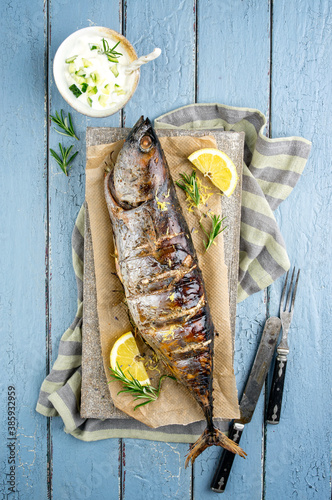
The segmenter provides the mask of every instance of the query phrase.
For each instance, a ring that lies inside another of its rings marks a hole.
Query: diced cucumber
[[[100,46],[98,45],[93,44],[89,44],[91,52],[93,50],[100,50]]]
[[[100,82],[100,76],[98,72],[92,72],[90,75],[90,77],[95,84],[99,84]]]
[[[88,86],[88,85],[87,83],[83,83],[81,89],[84,94],[87,90]]]
[[[111,90],[112,86],[111,84],[107,84],[102,90],[103,94],[109,95]]]
[[[117,64],[113,65],[110,69],[114,75],[116,79],[118,77],[119,73],[117,66]]]
[[[86,68],[87,68],[92,66],[92,62],[87,59],[82,57],[82,61],[85,69]]]
[[[92,107],[92,99],[89,97],[87,97],[87,101],[90,107]]]
[[[65,60],[66,63],[68,64],[73,63],[78,56],[76,55],[71,57],[70,57]]]
[[[108,96],[104,95],[100,95],[98,99],[98,101],[102,107],[106,107],[108,99]]]
[[[84,68],[79,68],[79,70],[77,71],[75,71],[75,73],[77,76],[84,77],[86,76],[86,72],[85,72]]]
[[[75,81],[77,83],[80,85],[85,84],[83,83],[87,83],[86,79],[83,77],[79,76],[75,74],[70,75],[72,76],[72,77]]]
[[[94,95],[97,94],[98,91],[97,86],[91,87],[93,86],[88,86],[87,91],[87,93],[90,97],[90,95]]]
[[[72,64],[69,64],[68,69],[70,74],[71,74],[75,73],[76,67],[74,63],[70,63]]]
[[[76,98],[78,98],[82,93],[79,89],[75,84],[74,84],[69,87],[69,88]]]
[[[113,92],[118,95],[125,95],[126,93],[126,91],[119,86],[120,85],[115,84],[115,88]]]

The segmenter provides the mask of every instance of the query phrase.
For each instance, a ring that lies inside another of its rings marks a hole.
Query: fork
[[[295,269],[294,267],[292,274],[287,296],[285,300],[289,271],[287,272],[280,303],[280,317],[282,325],[282,337],[277,349],[277,356],[273,376],[267,414],[267,422],[271,424],[278,424],[280,420],[284,383],[287,364],[287,357],[289,353],[288,338],[288,333],[292,319],[294,310],[294,305],[299,278],[300,273],[300,269],[298,270],[294,286],[293,284],[295,273]]]

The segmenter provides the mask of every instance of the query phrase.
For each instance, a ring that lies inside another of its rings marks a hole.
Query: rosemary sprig
[[[62,135],[73,137],[79,140],[74,131],[72,122],[71,115],[72,114],[68,113],[68,120],[67,117],[63,117],[63,110],[61,110],[61,117],[57,111],[55,112],[55,116],[50,116],[52,121],[57,125],[63,130],[63,132],[59,130],[54,127],[54,130],[58,133]]]
[[[207,241],[203,241],[205,248],[206,252],[210,247],[215,239],[221,232],[225,230],[227,226],[223,227],[225,228],[221,228],[222,223],[226,217],[225,217],[221,219],[220,215],[210,215],[210,216],[212,223],[212,227],[209,233],[206,231],[200,221],[200,225],[206,235],[208,239]]]
[[[103,37],[102,42],[103,46],[103,50],[100,50],[99,52],[106,55],[107,56],[109,61],[112,62],[117,63],[118,61],[119,56],[123,55],[123,54],[116,51],[115,52],[116,47],[120,44],[120,40],[111,48],[109,48],[109,45],[107,41]]]
[[[196,175],[196,171],[191,171],[193,172],[189,175],[184,173],[180,173],[180,176],[182,180],[182,183],[178,181],[176,181],[176,185],[182,189],[193,201],[197,207],[200,203],[201,199],[198,186],[197,184]]]
[[[60,142],[59,146],[62,158],[52,149],[50,149],[50,152],[53,157],[67,177],[68,173],[72,166],[68,167],[77,155],[79,151],[75,152],[69,159],[69,155],[73,147],[73,145],[72,145],[68,148],[64,148]]]
[[[117,364],[117,369],[113,370],[110,366],[111,374],[114,379],[119,381],[123,383],[124,387],[118,394],[123,393],[130,393],[134,397],[134,401],[142,399],[147,400],[135,406],[134,409],[135,410],[140,407],[154,401],[158,398],[160,393],[162,380],[167,377],[175,380],[175,378],[168,375],[164,375],[160,377],[157,389],[150,385],[143,386],[140,382],[133,377],[129,371],[130,379],[126,376],[118,363]]]

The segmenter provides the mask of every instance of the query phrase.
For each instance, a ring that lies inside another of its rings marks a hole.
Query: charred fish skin
[[[123,284],[130,313],[142,337],[165,363],[177,380],[187,388],[203,409],[207,423],[207,429],[194,445],[186,460],[186,466],[198,456],[207,446],[220,445],[244,457],[242,449],[213,426],[213,399],[212,395],[214,328],[207,300],[203,278],[187,224],[183,215],[168,166],[158,138],[149,120],[141,117],[130,132],[111,171],[105,178],[105,197],[112,224],[115,243],[118,275]]]

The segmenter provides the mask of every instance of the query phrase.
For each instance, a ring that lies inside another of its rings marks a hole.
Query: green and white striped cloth
[[[300,177],[310,152],[311,143],[303,138],[268,139],[262,133],[266,123],[265,117],[257,110],[237,108],[216,104],[197,104],[180,108],[155,120],[155,128],[214,129],[221,129],[245,132],[245,140],[241,228],[239,281],[238,298],[241,300],[269,285],[289,268],[289,261],[284,242],[272,212],[290,193]],[[66,432],[84,441],[92,441],[109,438],[139,438],[171,442],[194,442],[204,429],[206,422],[199,422],[185,426],[173,425],[152,429],[133,419],[84,419],[80,417],[79,406],[81,389],[83,285],[84,239],[84,206],[82,206],[75,224],[72,237],[72,254],[78,292],[78,306],[76,316],[72,324],[63,335],[60,341],[58,356],[51,371],[42,384],[36,409],[40,413],[49,417],[60,415],[64,423]],[[223,423],[219,428],[226,431],[228,423]]]

